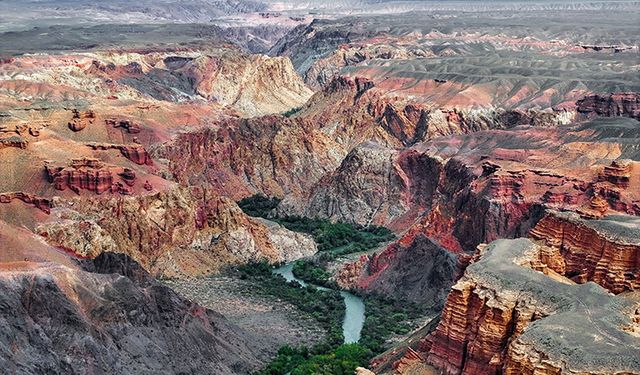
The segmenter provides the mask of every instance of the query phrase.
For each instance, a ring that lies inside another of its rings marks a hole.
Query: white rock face
[[[289,262],[313,255],[317,252],[317,245],[311,236],[306,234],[294,232],[289,230],[275,222],[260,218],[255,218],[268,229],[268,237],[273,246],[279,253],[280,258],[282,262]]]

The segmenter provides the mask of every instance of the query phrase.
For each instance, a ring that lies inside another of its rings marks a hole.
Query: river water
[[[344,343],[356,343],[359,341],[362,329],[365,319],[365,307],[361,298],[345,291],[340,291],[341,296],[343,297],[346,309],[345,316],[342,327],[343,329]],[[295,277],[292,271],[293,263],[289,263],[273,270],[274,273],[283,276],[288,282],[296,282],[303,286],[307,286],[309,284]],[[328,291],[330,289],[312,284],[315,287],[320,290]]]

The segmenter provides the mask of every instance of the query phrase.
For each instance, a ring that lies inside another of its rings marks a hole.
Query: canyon
[[[372,345],[370,331],[348,341],[371,352],[344,371],[365,374],[640,374],[640,78],[638,74],[637,2],[435,2],[353,1],[295,3],[290,1],[145,2],[136,5],[110,0],[101,5],[48,0],[37,6],[32,2],[0,4],[0,206],[0,319],[9,331],[0,340],[0,366],[13,373],[247,374],[262,371],[280,358],[277,345],[294,350],[324,342],[324,323],[291,301],[256,296],[250,270],[316,260],[328,285],[364,302],[363,330],[373,331],[372,320],[385,324],[370,302],[415,308],[420,326],[403,326]],[[394,234],[368,246],[338,245],[327,251],[323,230],[340,239],[348,227],[368,239],[380,225]],[[254,218],[241,202],[267,196],[268,208]],[[335,360],[342,347],[307,353]],[[290,366],[283,374],[332,373]],[[391,314],[399,326],[410,320],[403,312]],[[40,24],[32,24],[27,15],[41,15]]]

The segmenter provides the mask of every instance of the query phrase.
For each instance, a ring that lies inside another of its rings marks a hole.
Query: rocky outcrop
[[[30,135],[34,137],[39,137],[41,130],[49,126],[51,122],[44,120],[36,122],[23,122],[11,124],[0,124],[0,133],[14,133],[18,135],[20,139],[26,141],[23,136]],[[10,139],[14,137],[9,137]]]
[[[252,219],[263,225],[267,228],[267,236],[270,243],[281,252],[280,262],[290,262],[313,255],[317,252],[317,246],[312,236],[305,234],[288,230],[283,226],[275,222],[259,218]]]
[[[0,313],[5,333],[0,339],[0,365],[4,372],[18,374],[117,373],[143,374],[154,373],[229,374],[247,374],[260,367],[263,360],[260,349],[247,333],[229,323],[219,314],[187,300],[153,279],[132,260],[120,254],[103,254],[94,260],[85,262],[86,271],[76,267],[50,263],[3,263],[0,275]]]
[[[614,185],[619,188],[623,189],[627,189],[629,187],[630,181],[632,175],[633,163],[631,160],[614,160],[610,166],[605,166],[603,171],[598,175],[598,181],[604,182],[608,182]]]
[[[140,145],[136,144],[124,145],[117,144],[97,143],[90,143],[86,145],[95,150],[104,150],[115,149],[120,151],[123,156],[135,163],[139,165],[153,165],[153,161],[151,157],[144,147]]]
[[[437,330],[421,345],[421,351],[427,355],[427,361],[441,369],[446,374],[536,374],[540,373],[559,374],[593,374],[636,373],[640,371],[640,328],[635,320],[639,306],[630,300],[612,295],[596,284],[574,285],[560,278],[553,278],[530,268],[541,261],[541,247],[526,239],[495,241],[483,250],[466,270],[464,275],[453,287],[448,297]]]
[[[402,244],[393,244],[382,253],[373,255],[351,286],[384,295],[391,296],[396,299],[410,301],[420,305],[426,309],[437,309],[441,307],[453,281],[455,265],[455,257],[450,253],[429,239],[424,236],[416,236],[412,242],[401,249]],[[357,270],[357,265],[344,268],[336,277],[342,285],[347,285],[351,270]],[[361,261],[355,264],[363,264]]]
[[[75,132],[80,131],[84,129],[89,125],[93,124],[96,116],[94,112],[90,110],[88,111],[80,111],[76,109],[72,110],[73,115],[72,120],[68,124],[69,129]]]
[[[111,191],[115,181],[112,172],[100,160],[91,158],[84,158],[82,159],[73,159],[69,166],[56,166],[50,163],[45,164],[45,169],[49,182],[53,184],[56,190],[65,190],[68,188],[79,194],[81,190],[88,190],[97,194],[101,194],[107,191]]]
[[[530,231],[530,237],[541,241],[555,250],[555,254],[550,255],[545,264],[559,274],[566,276],[579,283],[593,281],[615,293],[619,293],[640,288],[640,221],[634,216],[616,216],[608,217],[598,220],[585,220],[576,214],[555,212],[551,211]]]
[[[202,183],[210,184],[219,194],[228,196],[236,200],[258,193],[270,196],[282,197],[287,193],[298,196],[307,191],[325,174],[335,169],[346,153],[335,141],[309,123],[277,116],[266,116],[247,120],[232,119],[220,122],[212,126],[180,134],[171,142],[158,149],[154,155],[170,161],[170,170],[178,181],[192,185]]]
[[[386,224],[402,215],[409,209],[408,194],[403,180],[401,167],[396,163],[397,151],[369,142],[356,146],[344,159],[336,171],[325,176],[301,202],[300,197],[290,197],[282,202],[278,208],[279,213],[285,215],[294,214],[312,217],[316,216],[346,222],[356,223],[364,225],[375,224]]]
[[[12,136],[10,137],[4,138],[0,138],[0,149],[11,147],[15,148],[24,149],[26,148],[29,142],[25,139],[19,136]]]
[[[210,274],[229,264],[235,264],[265,260],[271,263],[293,260],[316,253],[315,243],[305,236],[299,235],[277,226],[273,227],[247,217],[233,201],[215,194],[208,190],[196,188],[191,189],[171,188],[141,196],[121,196],[99,199],[88,199],[78,198],[72,202],[60,201],[52,212],[54,219],[41,225],[36,229],[49,243],[85,257],[94,257],[103,252],[115,251],[128,254],[152,274],[173,277],[180,277]]]
[[[596,94],[588,96],[581,100],[577,101],[577,111],[586,115],[595,115],[608,117],[623,116],[634,118],[640,120],[640,94],[633,92],[628,92],[624,93],[613,93],[606,95]]]
[[[19,200],[26,204],[31,205],[35,207],[48,214],[49,214],[51,209],[52,205],[51,199],[35,196],[35,195],[23,192],[4,192],[0,194],[0,203],[10,203],[14,200]]]
[[[110,118],[105,120],[106,125],[115,128],[121,128],[125,130],[131,134],[136,134],[140,133],[141,129],[139,124],[133,122],[133,121],[126,119],[122,119]]]

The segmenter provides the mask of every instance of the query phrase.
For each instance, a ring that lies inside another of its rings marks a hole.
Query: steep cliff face
[[[424,341],[421,350],[426,354],[428,362],[438,367],[446,374],[482,374],[505,373],[510,374],[567,373],[584,374],[635,373],[640,371],[640,337],[637,324],[637,302],[613,296],[596,284],[576,285],[561,277],[551,277],[532,269],[541,263],[540,246],[525,239],[513,240],[498,240],[491,244],[478,255],[477,261],[468,267],[464,275],[454,286],[448,297],[438,326],[433,335]],[[572,348],[569,353],[564,348]]]
[[[625,93],[614,93],[606,95],[601,95],[597,94],[587,96],[583,99],[577,101],[577,111],[586,115],[591,116],[595,115],[609,117],[622,116],[634,118],[640,120],[640,95],[635,92],[629,92]]]
[[[376,254],[364,264],[364,268],[356,279],[352,279],[350,286],[394,297],[399,300],[406,300],[418,304],[427,309],[440,309],[453,282],[454,271],[456,261],[453,255],[423,235],[414,238],[412,242],[403,248]],[[337,276],[344,286],[349,284],[349,274],[348,269]],[[389,247],[401,247],[401,244],[394,244]]]
[[[312,191],[302,197],[289,196],[278,206],[278,212],[285,215],[294,214],[312,217],[317,216],[340,221],[364,224],[386,224],[401,216],[409,209],[409,205],[407,188],[404,184],[401,167],[396,163],[397,151],[372,143],[367,142],[359,145],[349,152],[335,171],[326,175],[313,187]]]
[[[244,120],[230,119],[213,126],[177,135],[176,139],[157,150],[158,156],[169,160],[169,169],[177,180],[183,183],[193,185],[204,182],[211,185],[219,194],[238,199],[260,192],[266,195],[283,197],[287,193],[300,195],[302,191],[307,190],[324,175],[335,168],[347,152],[331,138],[314,128],[314,125],[300,120],[274,116],[267,116]]]
[[[144,268],[154,274],[175,277],[199,275],[215,272],[224,265],[263,260],[270,262],[288,261],[313,254],[316,250],[315,243],[310,238],[293,233],[283,228],[267,226],[246,216],[233,201],[202,189],[186,189],[175,188],[147,195],[95,200],[78,198],[72,201],[58,200],[52,212],[52,219],[38,227],[37,231],[51,244],[65,248],[80,256],[92,258],[105,251],[124,252],[141,263]]]
[[[635,216],[614,216],[605,218],[601,220],[583,220],[579,215],[570,213],[550,212],[530,231],[530,238],[543,241],[546,245],[555,249],[558,253],[546,262],[554,271],[570,278],[575,282],[582,283],[592,281],[615,293],[638,289],[640,285],[640,224]]]

